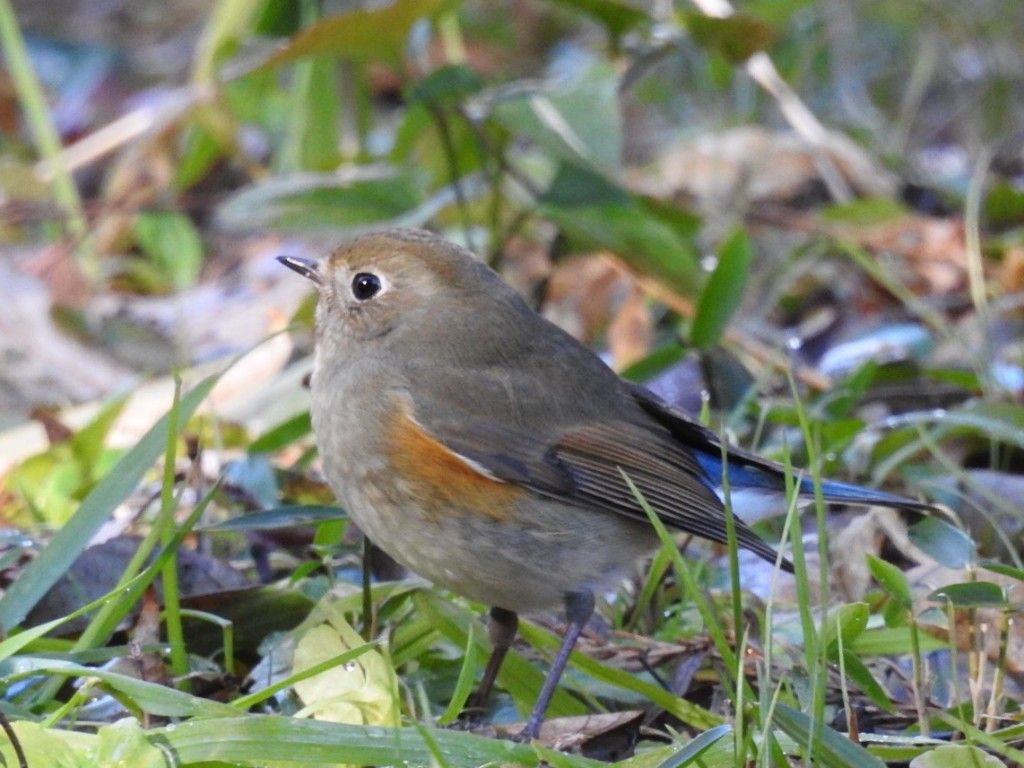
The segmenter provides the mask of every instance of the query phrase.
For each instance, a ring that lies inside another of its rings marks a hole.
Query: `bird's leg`
[[[568,627],[561,646],[550,668],[535,705],[522,732],[517,737],[523,740],[529,740],[537,737],[548,706],[573,649],[585,625],[594,611],[595,601],[593,593],[589,590],[567,592],[564,598]]]
[[[518,617],[516,613],[499,607],[492,607],[489,616],[488,628],[492,651],[479,686],[462,713],[464,718],[474,712],[484,709],[505,657],[517,633]]]

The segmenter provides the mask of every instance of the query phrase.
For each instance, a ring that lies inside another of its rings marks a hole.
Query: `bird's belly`
[[[327,479],[353,520],[370,539],[401,564],[430,581],[473,600],[519,612],[559,605],[566,591],[600,588],[614,583],[637,558],[657,547],[657,538],[648,525],[611,513],[577,508],[541,498],[516,485],[487,478],[462,461],[443,454],[426,436],[410,434],[410,421],[396,422],[394,407],[384,408],[381,398],[357,403],[346,388],[338,386],[317,391],[318,379],[314,378],[313,422]],[[328,379],[335,384],[345,372],[334,371]]]
[[[530,496],[516,503],[508,514],[498,519],[481,510],[425,508],[414,498],[397,499],[372,482],[350,486],[344,500],[353,519],[371,540],[404,566],[440,586],[474,600],[517,612],[559,606],[566,591],[611,587],[637,559],[657,546],[657,538],[647,525],[605,512],[583,510]]]

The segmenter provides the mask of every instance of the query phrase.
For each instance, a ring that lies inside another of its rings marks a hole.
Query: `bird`
[[[637,495],[668,528],[726,544],[727,525],[721,492],[724,450],[732,492],[782,493],[786,475],[783,466],[722,442],[718,434],[669,406],[645,388],[622,379],[591,350],[532,310],[522,297],[468,250],[426,230],[390,229],[359,235],[321,259],[284,255],[277,260],[314,283],[316,291],[314,362],[311,380],[311,419],[325,476],[347,513],[369,539],[409,570],[446,589],[489,606],[491,654],[471,704],[484,705],[517,631],[519,613],[564,606],[568,628],[519,738],[535,739],[572,649],[595,608],[595,596],[661,543]],[[930,505],[889,493],[826,480],[819,485],[826,501],[923,511]],[[739,519],[734,520],[737,544],[789,572],[793,566]],[[798,480],[797,492],[807,497],[815,491],[807,477]]]

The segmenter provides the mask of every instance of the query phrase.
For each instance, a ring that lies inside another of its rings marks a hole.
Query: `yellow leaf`
[[[397,679],[388,660],[378,651],[370,650],[354,660],[296,683],[295,690],[305,707],[299,714],[333,722],[363,725],[398,726],[399,720]],[[293,672],[300,672],[363,644],[363,640],[341,615],[324,606],[329,620],[306,631],[297,644],[293,658]]]

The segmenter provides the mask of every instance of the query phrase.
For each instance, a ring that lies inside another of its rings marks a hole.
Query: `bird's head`
[[[314,282],[318,290],[317,336],[339,342],[352,341],[367,342],[385,337],[408,324],[443,324],[471,317],[476,308],[472,305],[495,286],[495,276],[467,250],[431,233],[419,230],[395,229],[364,235],[338,248],[320,261],[297,256],[280,256],[281,263]]]

